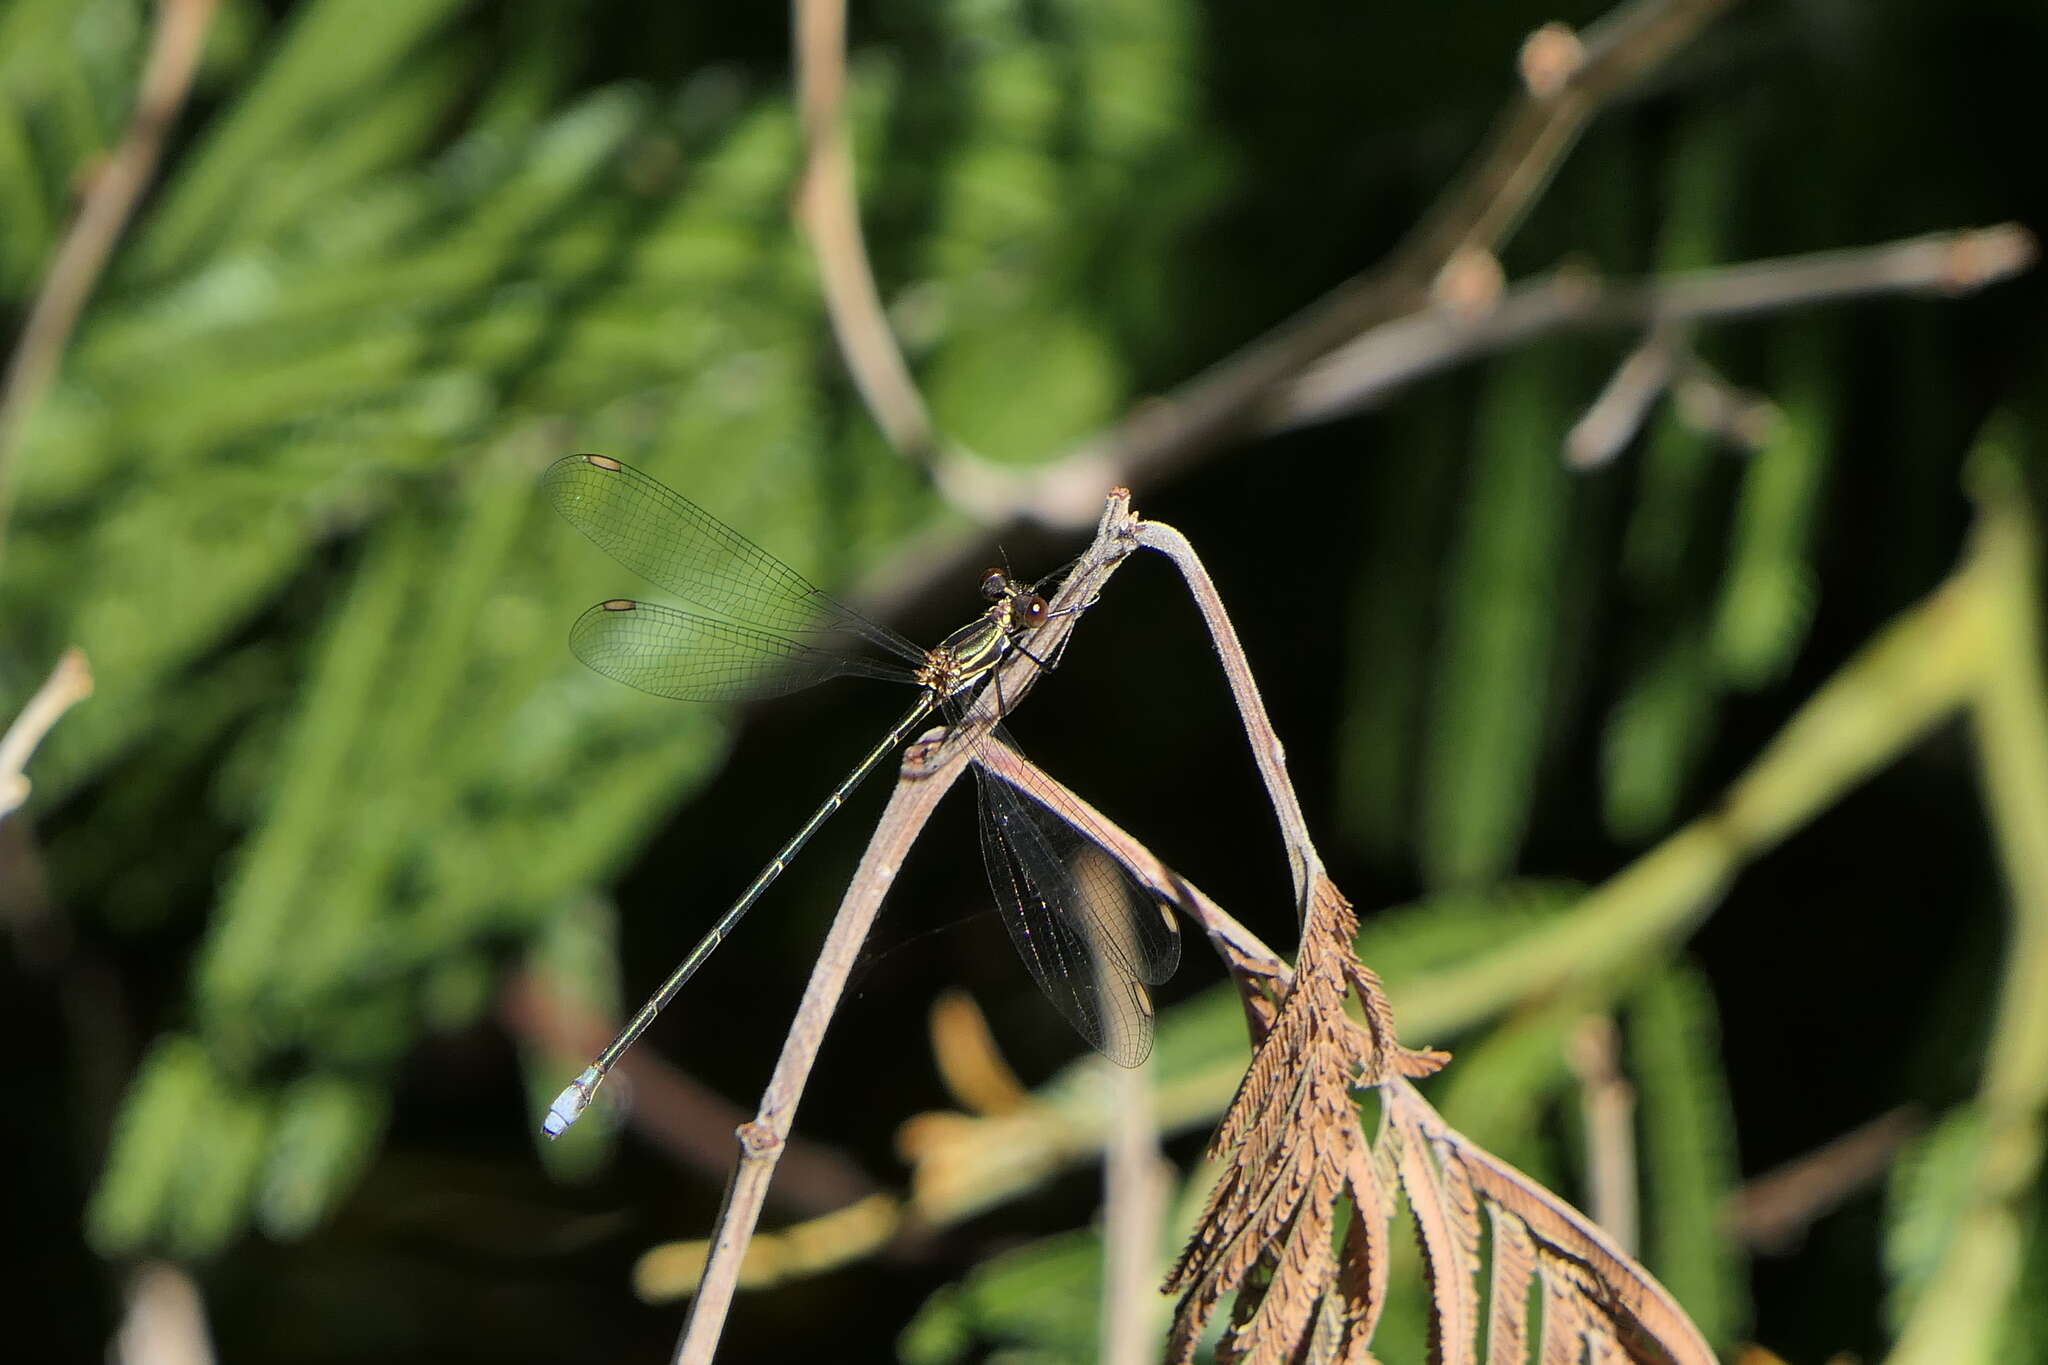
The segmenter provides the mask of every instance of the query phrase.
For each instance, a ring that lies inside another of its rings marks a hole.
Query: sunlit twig
[[[1565,270],[1511,287],[1494,310],[1475,320],[1452,318],[1438,311],[1417,312],[1366,331],[1300,375],[1271,414],[1268,429],[1283,431],[1367,410],[1400,388],[1468,361],[1551,335],[1594,330],[1664,328],[1766,315],[1800,307],[1887,294],[1957,295],[2009,278],[2033,265],[2037,246],[2027,229],[2011,223],[1980,229],[1935,233],[1885,243],[1690,271],[1645,280],[1603,281],[1580,270]]]
[[[94,682],[83,651],[75,647],[64,652],[53,671],[0,738],[0,820],[17,809],[26,800],[32,785],[24,772],[32,753],[69,708],[91,694]]]
[[[0,544],[4,544],[20,451],[30,417],[56,373],[67,343],[85,304],[156,165],[168,131],[189,91],[203,39],[217,0],[158,0],[150,50],[141,76],[135,108],[118,145],[91,177],[76,215],[53,258],[0,385]]]
[[[1638,1239],[1638,1190],[1634,1124],[1635,1090],[1621,1071],[1618,1034],[1611,1016],[1588,1015],[1567,1044],[1567,1060],[1578,1079],[1585,1129],[1587,1212],[1620,1248],[1634,1255]]]
[[[864,242],[845,110],[846,74],[846,8],[844,0],[799,0],[795,7],[795,56],[806,157],[795,197],[795,214],[812,247],[831,324],[843,359],[872,415],[894,448],[921,464],[936,456],[939,439],[883,310]]]

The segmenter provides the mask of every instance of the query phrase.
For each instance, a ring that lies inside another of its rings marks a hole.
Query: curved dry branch
[[[892,445],[905,456],[924,464],[938,455],[938,434],[887,320],[872,271],[861,226],[853,160],[844,111],[846,80],[846,0],[798,0],[795,10],[795,57],[806,158],[794,199],[795,215],[812,247],[833,332],[843,359],[869,410]]]
[[[66,650],[45,682],[38,689],[0,739],[0,820],[17,809],[27,799],[31,785],[24,770],[35,750],[65,712],[92,693],[93,678],[83,651],[75,647]]]
[[[75,217],[49,267],[0,386],[0,545],[4,540],[18,458],[30,416],[57,371],[69,339],[86,302],[152,174],[168,132],[189,91],[203,39],[218,0],[160,0],[150,49],[140,80],[136,105],[119,143],[92,178]]]

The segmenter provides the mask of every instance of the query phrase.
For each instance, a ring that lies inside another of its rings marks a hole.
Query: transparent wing
[[[1150,1055],[1153,1032],[1153,1007],[1148,986],[1168,979],[1179,962],[1179,935],[1168,911],[1134,883],[1114,859],[1053,812],[976,766],[983,851],[991,886],[1014,945],[1040,989],[1091,1046],[1121,1066],[1136,1067]]]
[[[644,473],[608,457],[578,453],[556,461],[543,475],[542,485],[555,508],[590,539],[641,577],[701,608],[759,627],[780,631],[848,630],[906,659],[921,660],[924,653],[902,637],[840,604],[788,566],[693,502]]]
[[[596,605],[579,616],[570,633],[570,648],[577,657],[600,674],[655,695],[691,701],[743,701],[787,694],[831,678],[860,675],[897,681],[915,681],[908,670],[717,619],[693,615],[653,604],[620,599]]]

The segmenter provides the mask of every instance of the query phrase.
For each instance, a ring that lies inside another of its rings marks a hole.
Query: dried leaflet
[[[1526,1358],[1528,1335],[1528,1293],[1536,1272],[1536,1247],[1526,1224],[1515,1214],[1496,1205],[1488,1205],[1493,1232],[1488,1321],[1488,1365],[1518,1365]]]
[[[1237,1311],[1218,1348],[1218,1361],[1292,1361],[1322,1330],[1335,1336],[1331,1360],[1363,1361],[1386,1296],[1385,1243],[1392,1202],[1353,1096],[1354,1088],[1434,1071],[1445,1058],[1399,1047],[1378,981],[1350,952],[1357,923],[1349,905],[1325,878],[1313,885],[1299,964],[1211,1145],[1211,1157],[1228,1163],[1166,1288],[1183,1296],[1169,1341],[1168,1361],[1190,1361],[1213,1309],[1225,1294],[1239,1293]],[[1354,1211],[1340,1262],[1334,1235],[1339,1197],[1350,1198]],[[1355,990],[1369,1024],[1362,1028],[1345,1013],[1344,999]]]
[[[1237,1295],[1231,1322],[1216,1348],[1219,1362],[1372,1361],[1370,1345],[1388,1294],[1387,1237],[1397,1185],[1415,1218],[1431,1300],[1431,1359],[1477,1364],[1483,1338],[1489,1365],[1515,1365],[1529,1357],[1529,1289],[1540,1279],[1544,1306],[1535,1340],[1541,1361],[1713,1365],[1712,1351],[1667,1291],[1580,1214],[1449,1127],[1408,1081],[1439,1069],[1446,1055],[1401,1047],[1378,979],[1351,951],[1356,922],[1349,905],[1325,878],[1313,883],[1299,966],[1276,1004],[1247,1002],[1255,1033],[1268,1020],[1250,1067],[1210,1147],[1225,1169],[1166,1288],[1181,1295],[1165,1358],[1188,1362],[1222,1299]],[[1382,1110],[1377,1141],[1367,1140],[1354,1092],[1377,1087]],[[1482,1310],[1481,1270],[1489,1223],[1492,1263]],[[1335,1234],[1342,1197],[1353,1205],[1340,1250]],[[1363,1024],[1345,1012],[1346,997],[1356,997]],[[1260,993],[1252,978],[1240,977],[1249,997]]]

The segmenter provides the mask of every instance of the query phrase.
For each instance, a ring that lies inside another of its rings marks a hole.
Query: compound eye
[[[1035,627],[1044,623],[1049,618],[1049,609],[1046,600],[1037,594],[1025,594],[1015,599],[1014,609],[1026,625]]]
[[[1009,585],[1009,575],[1000,568],[990,568],[981,576],[980,589],[983,596],[992,601],[1002,600],[1007,594]]]

